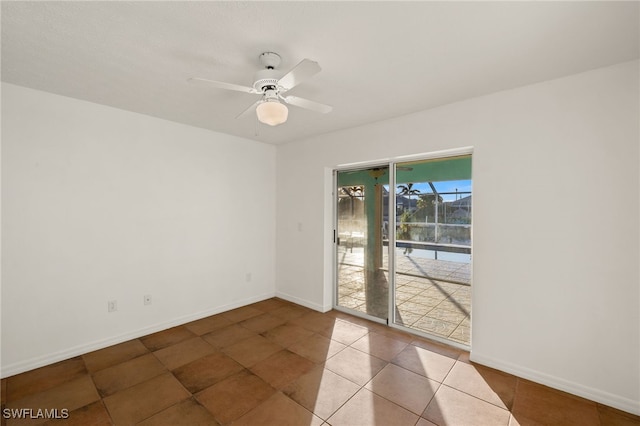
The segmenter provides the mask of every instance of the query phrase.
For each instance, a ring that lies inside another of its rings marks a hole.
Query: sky
[[[432,182],[439,193],[446,192],[456,192],[456,188],[459,192],[471,192],[472,180],[462,180],[458,181],[448,181]],[[423,183],[414,183],[412,189],[417,189],[421,192],[418,194],[428,194],[432,193],[431,187],[425,182]],[[455,193],[450,195],[442,195],[444,201],[455,201],[456,197]],[[471,194],[459,194],[458,199],[471,195]]]

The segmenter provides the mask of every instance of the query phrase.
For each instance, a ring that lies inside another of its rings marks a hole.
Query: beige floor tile
[[[194,393],[204,389],[230,376],[243,370],[245,368],[237,362],[221,352],[215,352],[173,370],[174,375],[190,392]]]
[[[359,390],[360,386],[344,378],[325,368],[318,366],[286,387],[283,392],[298,403],[323,419],[327,419],[341,406]]]
[[[212,414],[192,398],[180,402],[154,415],[139,423],[138,426],[176,426],[180,425],[189,426],[212,426],[219,425]]]
[[[379,334],[375,332],[371,332],[364,336],[352,344],[351,347],[385,360],[389,361],[404,349],[409,343],[396,340],[390,337]]]
[[[109,395],[155,377],[167,371],[166,367],[152,354],[147,354],[128,361],[99,371],[93,375],[93,380],[102,397]]]
[[[197,400],[209,411],[213,414],[217,421],[223,424],[229,423],[237,419],[251,410],[267,399],[277,391],[261,379],[255,375],[245,370],[229,377],[202,391],[195,395]]]
[[[371,356],[355,349],[348,347],[336,355],[328,360],[325,365],[328,369],[353,382],[362,386],[374,377],[388,362]]]
[[[233,345],[223,348],[223,352],[241,364],[246,367],[250,367],[262,360],[283,349],[282,346],[272,342],[260,335],[247,339]]]
[[[511,375],[477,365],[457,361],[444,381],[444,384],[495,405],[504,409],[510,410],[512,406],[516,388],[517,378]]]
[[[506,410],[444,385],[437,390],[436,394],[427,407],[422,416],[428,420],[439,425],[463,426],[476,425],[507,426],[510,418],[510,413]]]
[[[103,399],[111,417],[116,425],[121,426],[134,424],[147,418],[191,396],[184,388],[177,379],[169,373],[165,373],[161,375],[116,393]]]
[[[438,382],[442,382],[453,366],[456,360],[445,356],[413,345],[409,345],[399,354],[392,360],[392,363]]]
[[[320,332],[326,337],[330,338],[346,345],[350,345],[370,332],[364,327],[340,320],[339,320],[334,323],[332,327]]]
[[[89,372],[93,373],[102,369],[112,366],[148,353],[150,351],[137,339],[115,345],[83,355],[82,357]]]
[[[328,419],[328,423],[334,426],[365,426],[378,425],[411,426],[415,425],[418,420],[418,416],[403,408],[381,397],[366,389],[361,389],[358,393],[345,404],[333,415]]]
[[[420,416],[441,384],[393,364],[389,364],[372,379],[365,387],[375,393]]]
[[[258,425],[265,426],[303,426],[301,425],[318,426],[324,422],[319,418],[283,394],[279,392],[272,396],[266,401],[237,420],[232,424],[235,426],[254,426]]]
[[[188,339],[176,344],[159,350],[153,353],[168,369],[172,370],[210,354],[216,351],[215,348],[200,337],[193,337],[195,338]]]

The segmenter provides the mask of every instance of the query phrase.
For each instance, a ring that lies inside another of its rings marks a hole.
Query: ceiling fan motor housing
[[[269,68],[258,71],[255,76],[255,81],[253,85],[253,88],[261,92],[263,92],[267,89],[271,87],[276,88],[278,84],[279,77],[279,72],[274,69],[267,69]]]

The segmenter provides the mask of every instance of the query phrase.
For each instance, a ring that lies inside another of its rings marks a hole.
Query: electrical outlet
[[[144,305],[151,305],[152,303],[152,296],[150,295],[146,295],[143,297],[143,301]]]
[[[117,311],[117,301],[115,300],[110,300],[112,301],[108,301],[108,312],[113,312]]]

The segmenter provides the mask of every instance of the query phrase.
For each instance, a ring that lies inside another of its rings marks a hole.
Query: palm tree
[[[407,195],[409,200],[409,210],[411,210],[411,196],[420,194],[420,190],[418,189],[413,189],[413,183],[408,183],[405,185],[398,185],[398,191],[399,189],[398,195]]]

